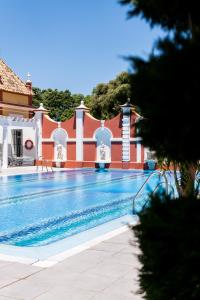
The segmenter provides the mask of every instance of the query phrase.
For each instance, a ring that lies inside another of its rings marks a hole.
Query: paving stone
[[[81,288],[71,288],[66,289],[58,288],[59,289],[54,289],[35,298],[34,300],[69,300],[67,299],[74,300],[88,300],[92,299],[95,295],[95,293],[93,292],[88,291],[80,289]]]
[[[4,261],[0,261],[0,268],[6,266],[7,266],[12,263],[10,262]]]
[[[6,269],[2,268],[0,271],[0,289],[12,283],[17,281],[18,279],[15,277],[13,275],[11,271],[7,272],[6,273]]]
[[[7,276],[9,276],[9,275],[13,278],[15,278],[19,279],[24,278],[30,275],[38,272],[43,269],[29,265],[18,263],[13,263],[11,264],[10,264],[1,268],[1,273]]]
[[[110,285],[117,279],[105,276],[100,276],[88,273],[84,273],[80,275],[76,278],[76,281],[72,281],[71,284],[71,286],[90,291],[97,292],[101,291],[110,286]]]
[[[117,263],[129,263],[127,264],[131,263],[133,266],[133,262],[137,261],[137,257],[135,256],[131,253],[124,253],[123,251],[119,251],[121,252],[116,253],[112,256],[112,260],[115,260],[119,262]]]
[[[103,292],[104,293],[100,293],[94,296],[95,297],[91,299],[94,300],[141,300],[143,299],[139,296],[127,296],[129,297],[122,295],[124,296],[116,295],[111,293]]]
[[[137,255],[141,253],[141,252],[138,248],[137,249],[135,245],[130,244],[128,245],[121,250],[121,252],[125,253],[134,254],[132,255]]]
[[[125,248],[125,245],[120,243],[119,244],[115,243],[114,243],[103,242],[91,248],[91,250],[102,251],[112,252],[113,254],[118,252]]]
[[[79,275],[80,277],[80,273],[70,271],[70,270],[61,271],[54,268],[55,269],[50,268],[50,269],[45,270],[36,274],[35,274],[29,278],[29,283],[31,283],[34,285],[38,285],[44,284],[42,285],[48,288],[48,289],[52,289],[52,287],[56,287],[63,286],[71,285],[72,281],[76,281],[76,279]]]
[[[15,299],[22,300],[74,300],[87,300],[91,299],[96,300],[141,300],[142,296],[133,294],[138,288],[138,269],[140,265],[138,261],[137,256],[133,254],[138,251],[137,246],[133,246],[129,244],[128,240],[130,233],[125,233],[97,245],[74,256],[70,257],[59,263],[49,268],[45,269],[28,265],[24,265],[17,263],[11,263],[5,264],[3,261],[0,267],[0,300],[11,300]]]
[[[0,289],[13,283],[17,281],[17,279],[15,278],[8,277],[10,278],[6,277],[8,278],[0,278]],[[1,274],[0,277],[3,277],[4,275],[5,274]]]
[[[133,270],[134,270],[132,266],[120,264],[113,262],[109,261],[101,264],[92,268],[89,270],[90,274],[92,274],[106,276],[114,278],[119,278],[125,276],[126,273],[133,272]]]
[[[94,264],[98,263],[106,258],[110,257],[111,255],[111,253],[105,252],[103,250],[103,253],[99,251],[93,250],[94,251],[86,250],[74,256],[67,258],[64,262],[67,264],[71,264],[79,262],[81,263],[86,261],[90,264]]]
[[[0,300],[14,300],[15,299],[16,300],[16,298],[7,297],[1,296],[0,295]]]
[[[120,252],[115,254],[114,254],[110,260],[110,261],[115,262],[121,264],[126,264],[131,266],[138,267],[140,266],[140,264],[137,258],[138,257],[132,254]]]
[[[122,291],[121,294],[116,294],[118,293],[113,292],[113,287],[112,289],[106,290],[94,296],[95,297],[91,299],[94,300],[126,300],[143,300],[142,295],[135,294],[133,293],[129,293]]]
[[[103,258],[101,258],[101,254],[97,255],[92,253],[91,254],[87,252],[87,253],[81,255],[81,254],[71,257],[60,263],[55,266],[55,269],[62,271],[68,270],[69,271],[70,270],[74,272],[78,272],[81,273],[86,271],[91,268],[96,266],[96,265],[100,264]]]
[[[28,278],[25,280],[20,280],[4,288],[0,289],[0,295],[3,296],[12,297],[18,299],[28,300],[32,300],[36,297],[48,291],[49,289],[42,283],[36,285],[31,282]]]
[[[106,241],[103,242],[106,243],[115,243],[122,244],[124,245],[132,243],[135,240],[133,232],[130,230],[127,231],[112,238]]]
[[[120,278],[109,286],[109,287],[104,290],[105,293],[112,294],[117,296],[132,297],[130,296],[138,297],[137,293],[139,289],[139,287],[136,281],[134,282],[133,280],[122,278]]]

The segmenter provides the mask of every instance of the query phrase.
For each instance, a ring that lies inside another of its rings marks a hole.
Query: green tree
[[[70,90],[61,91],[49,89],[44,89],[42,90],[38,88],[33,88],[34,93],[33,102],[33,106],[38,107],[41,102],[43,103],[45,108],[49,110],[49,116],[53,119],[57,121],[64,121],[72,117],[74,113],[75,108],[79,105],[82,100],[86,100],[86,105],[90,105],[90,98],[89,96],[85,96],[81,94],[71,94]]]
[[[193,195],[199,190],[195,188],[195,180],[196,172],[199,168],[199,162],[200,156],[198,144],[199,128],[199,116],[200,106],[196,96],[200,94],[200,20],[198,16],[197,1],[184,1],[177,0],[169,4],[168,1],[155,0],[151,1],[139,0],[122,0],[121,3],[130,5],[129,16],[140,16],[146,20],[152,26],[160,25],[166,32],[166,36],[156,42],[154,50],[146,60],[141,58],[135,57],[131,58],[134,72],[131,76],[131,98],[136,100],[139,107],[144,118],[140,123],[143,140],[144,145],[155,151],[158,157],[164,159],[168,162],[168,166],[172,162],[175,168],[174,174],[179,194],[183,196],[188,196]],[[181,182],[178,181],[177,169],[181,171]]]
[[[110,81],[107,83],[101,83],[96,86],[93,90],[90,101],[90,105],[92,114],[97,118],[102,119],[108,119],[113,117],[119,113],[120,109],[119,105],[124,104],[127,100],[129,96],[130,92],[130,81],[129,74],[126,72],[122,72],[124,73],[119,74],[115,79]]]
[[[33,104],[37,108],[41,102],[44,104],[45,108],[49,110],[49,114],[51,118],[57,121],[63,121],[72,117],[75,109],[80,103],[83,99],[85,105],[89,107],[92,115],[97,118],[102,119],[108,119],[113,117],[117,115],[120,111],[120,105],[125,103],[129,97],[130,93],[130,78],[128,72],[123,72],[114,79],[106,83],[101,83],[96,86],[93,90],[91,95],[84,96],[83,94],[71,94],[69,90],[61,91],[49,89],[41,89],[34,87],[33,90],[34,91]]]
[[[40,88],[34,87],[33,88],[34,95],[33,98],[33,103],[32,103],[34,107],[37,107],[35,108],[39,107],[40,103],[41,103],[43,102],[42,91]]]

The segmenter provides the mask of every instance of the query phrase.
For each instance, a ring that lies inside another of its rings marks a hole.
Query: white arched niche
[[[97,143],[96,154],[96,158],[97,162],[110,162],[111,160],[111,143],[112,133],[109,129],[105,127],[101,127],[96,130],[94,134],[94,137]]]
[[[68,136],[67,132],[63,129],[62,128],[58,128],[53,131],[52,136],[51,136],[54,142],[54,161],[59,162],[66,161],[67,159],[67,142]]]

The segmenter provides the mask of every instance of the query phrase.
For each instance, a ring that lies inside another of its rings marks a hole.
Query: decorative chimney
[[[27,80],[25,84],[27,88],[31,91],[32,91],[32,82],[30,78],[31,78],[31,76],[29,72],[27,74]]]
[[[89,108],[84,105],[84,101],[82,100],[81,99],[81,103],[77,108],[76,106],[76,110],[89,111]]]

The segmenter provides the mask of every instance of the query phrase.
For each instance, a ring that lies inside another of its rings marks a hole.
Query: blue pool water
[[[81,232],[99,225],[129,214],[133,213],[133,200],[134,196],[146,179],[149,174],[142,171],[130,171],[110,170],[106,172],[97,172],[91,169],[87,170],[77,170],[38,174],[12,176],[0,178],[1,193],[0,196],[0,243],[26,247],[41,246],[46,245]],[[145,187],[140,198],[137,199],[139,207],[142,202],[149,191],[154,189],[158,182],[158,176],[154,176]]]

